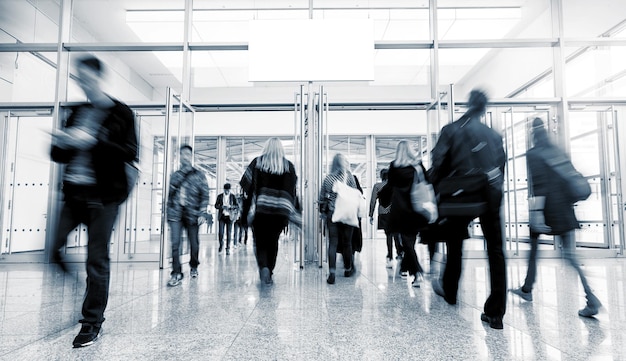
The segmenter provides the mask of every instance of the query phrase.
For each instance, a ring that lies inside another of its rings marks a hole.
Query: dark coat
[[[556,172],[553,168],[546,163],[545,159],[556,157],[566,157],[565,153],[554,145],[547,144],[543,146],[536,146],[527,151],[526,155],[530,178],[530,190],[533,196],[545,196],[545,202],[544,213],[545,223],[553,230],[548,234],[557,235],[565,233],[574,229],[579,228],[579,224],[576,218],[573,206],[569,199],[566,189],[565,181]]]
[[[425,229],[428,224],[428,220],[423,216],[413,211],[410,193],[416,171],[414,166],[396,167],[393,162],[389,165],[388,181],[379,194],[381,198],[381,204],[387,203],[382,199],[389,198],[386,194],[391,193],[390,201],[391,205],[389,220],[389,231],[393,233],[398,233],[410,235],[416,235],[420,230]],[[420,164],[425,175],[425,170],[420,162]]]
[[[497,180],[495,186],[501,187],[504,180],[503,176],[506,159],[502,138],[498,133],[480,122],[479,116],[466,114],[457,120],[443,127],[438,140],[431,153],[432,166],[428,173],[430,181],[436,186],[442,179],[451,175],[469,174],[477,172],[486,172],[497,167],[500,171],[500,176]],[[464,136],[460,136],[459,131],[462,127]]]
[[[495,131],[480,122],[480,115],[469,112],[457,120],[443,127],[438,140],[431,153],[432,165],[428,172],[429,178],[436,190],[439,183],[443,178],[453,175],[471,174],[481,172],[486,173],[490,171],[496,175],[490,180],[490,187],[495,188],[492,193],[499,193],[499,197],[487,200],[490,207],[501,207],[501,195],[504,179],[503,175],[506,161],[506,155],[504,151],[502,137]],[[454,240],[466,239],[470,236],[466,227],[471,220],[466,217],[449,217],[439,220],[426,231],[421,233],[423,241]]]
[[[134,115],[128,106],[112,98],[115,104],[109,111],[109,113],[102,123],[96,144],[91,150],[97,185],[97,195],[103,203],[121,203],[126,200],[132,186],[128,182],[126,171],[126,163],[135,161],[138,157],[138,143]],[[68,164],[76,154],[76,150],[66,149],[53,145],[51,151],[51,157],[54,162]],[[89,103],[85,103],[70,109],[71,113],[65,123],[66,128],[74,126],[76,121],[79,108],[86,107],[94,107]],[[63,191],[67,197],[74,187],[68,187],[64,184]]]
[[[184,218],[191,224],[197,223],[197,218],[205,214],[209,203],[209,192],[208,185],[205,174],[200,169],[192,168],[189,170],[179,170],[174,172],[170,178],[167,206],[167,221],[179,221]],[[181,187],[184,187],[186,196],[184,210],[179,198]]]

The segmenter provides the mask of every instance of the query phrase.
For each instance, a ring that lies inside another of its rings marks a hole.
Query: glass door
[[[541,118],[547,123],[551,122],[554,111],[551,107],[527,106],[518,106],[514,107],[500,107],[489,109],[488,118],[491,122],[491,126],[498,130],[502,136],[507,157],[507,163],[505,169],[505,177],[503,202],[505,242],[505,249],[516,255],[521,250],[528,250],[530,246],[529,241],[530,234],[528,212],[528,176],[526,160],[526,151],[532,146],[530,136],[530,124],[534,118]],[[553,237],[542,237],[540,241],[542,248],[554,249]],[[481,230],[477,223],[474,229]]]
[[[194,143],[194,122],[195,110],[185,101],[173,92],[171,88],[167,88],[166,100],[165,129],[164,137],[155,139],[155,142],[162,142],[162,152],[156,154],[156,159],[158,166],[162,168],[162,180],[160,216],[162,232],[160,242],[161,256],[160,267],[163,268],[169,265],[172,261],[171,252],[171,246],[169,236],[169,228],[167,224],[166,217],[167,191],[169,187],[169,181],[170,175],[178,169],[180,165],[179,151],[181,146],[187,144],[193,147]],[[185,263],[189,261],[189,253],[190,249],[188,240],[184,231],[180,250],[181,254],[181,263]]]
[[[111,260],[120,262],[129,261],[141,261],[158,262],[162,251],[160,243],[163,183],[163,170],[162,166],[163,144],[165,129],[165,118],[161,111],[137,110],[135,116],[137,131],[139,138],[139,176],[136,185],[125,203],[121,206],[117,222],[113,234],[115,247],[111,247]]]
[[[3,126],[0,132],[1,139],[0,160],[0,186],[2,211],[0,211],[1,236],[0,251],[0,261],[44,262],[48,200],[51,199],[49,182],[51,165],[50,154],[50,134],[52,130],[53,118],[49,116],[25,115],[9,111],[3,115]]]
[[[618,163],[619,155],[617,151],[618,141],[616,129],[619,126],[616,121],[617,109],[613,106],[591,106],[575,105],[570,109],[568,126],[569,134],[569,145],[572,161],[577,170],[587,178],[592,187],[592,194],[588,199],[577,203],[575,209],[581,228],[577,233],[577,246],[587,248],[608,248],[620,244],[620,232],[622,215],[618,210],[618,204],[621,193]]]

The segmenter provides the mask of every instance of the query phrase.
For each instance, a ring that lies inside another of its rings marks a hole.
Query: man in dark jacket
[[[109,244],[114,223],[119,211],[119,206],[127,197],[132,185],[128,183],[126,171],[127,163],[137,159],[137,137],[133,113],[126,105],[110,97],[102,91],[100,84],[103,68],[101,62],[95,57],[89,56],[78,60],[77,64],[79,83],[90,102],[71,108],[71,114],[65,123],[65,128],[53,134],[53,142],[51,153],[52,161],[66,165],[63,176],[64,203],[61,209],[53,250],[53,259],[66,271],[61,249],[66,243],[68,234],[77,226],[82,223],[88,227],[88,239],[86,269],[87,274],[85,295],[82,308],[81,330],[72,343],[74,347],[82,347],[90,345],[98,338],[104,318],[104,313],[108,300],[110,276]]]
[[[443,178],[454,175],[485,173],[490,181],[485,193],[486,209],[479,217],[487,247],[490,272],[491,293],[485,303],[481,319],[495,329],[503,329],[502,319],[506,309],[506,271],[503,247],[501,208],[503,193],[503,175],[506,158],[501,137],[497,132],[483,124],[480,119],[486,108],[487,97],[481,90],[471,90],[468,111],[456,121],[443,127],[439,138],[432,152],[432,166],[429,172],[431,182],[436,186]],[[461,277],[463,240],[468,238],[467,228],[473,217],[460,217],[448,217],[446,228],[447,259],[441,285],[436,279],[432,284],[434,291],[451,304],[456,304],[459,278]]]
[[[233,223],[236,214],[239,210],[239,204],[237,201],[236,197],[231,191],[231,183],[224,183],[224,192],[218,195],[216,200],[215,207],[218,211],[218,218],[219,224],[218,228],[219,248],[218,252],[222,252],[223,248],[223,242],[224,234],[225,232],[227,241],[226,246],[226,254],[230,255],[230,245],[232,234]]]
[[[192,166],[193,148],[187,144],[180,147],[180,169],[173,173],[170,179],[167,207],[167,217],[170,228],[172,255],[172,266],[171,277],[167,285],[171,287],[178,286],[183,278],[182,268],[180,260],[180,246],[182,238],[182,230],[186,229],[191,250],[189,266],[191,278],[198,278],[199,252],[199,226],[206,222],[206,212],[208,205],[209,190],[205,174]]]

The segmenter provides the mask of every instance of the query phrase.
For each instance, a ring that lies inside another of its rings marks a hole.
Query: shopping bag
[[[414,178],[410,193],[413,210],[427,219],[429,223],[435,222],[438,218],[438,212],[436,204],[436,197],[432,184],[428,183],[423,175],[423,172],[421,168],[415,167],[415,171]]]
[[[344,182],[336,181],[333,185],[332,191],[336,193],[335,207],[331,219],[335,223],[343,223],[354,227],[358,227],[358,217],[359,205],[363,196],[357,189],[349,186]]]

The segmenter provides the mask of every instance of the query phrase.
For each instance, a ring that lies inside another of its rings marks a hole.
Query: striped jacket
[[[330,218],[334,211],[337,194],[332,191],[334,183],[338,181],[341,182],[346,182],[350,187],[358,189],[354,176],[348,171],[345,173],[329,173],[325,178],[322,184],[319,196],[320,212],[322,215]]]
[[[262,171],[257,167],[260,157],[257,157],[250,163],[239,182],[247,197],[244,201],[241,217],[245,221],[254,195],[256,195],[256,213],[261,214],[270,214],[282,217],[285,226],[290,222],[296,226],[301,227],[302,221],[296,194],[297,178],[294,165],[288,160],[284,158],[288,171],[282,174],[273,174]]]

